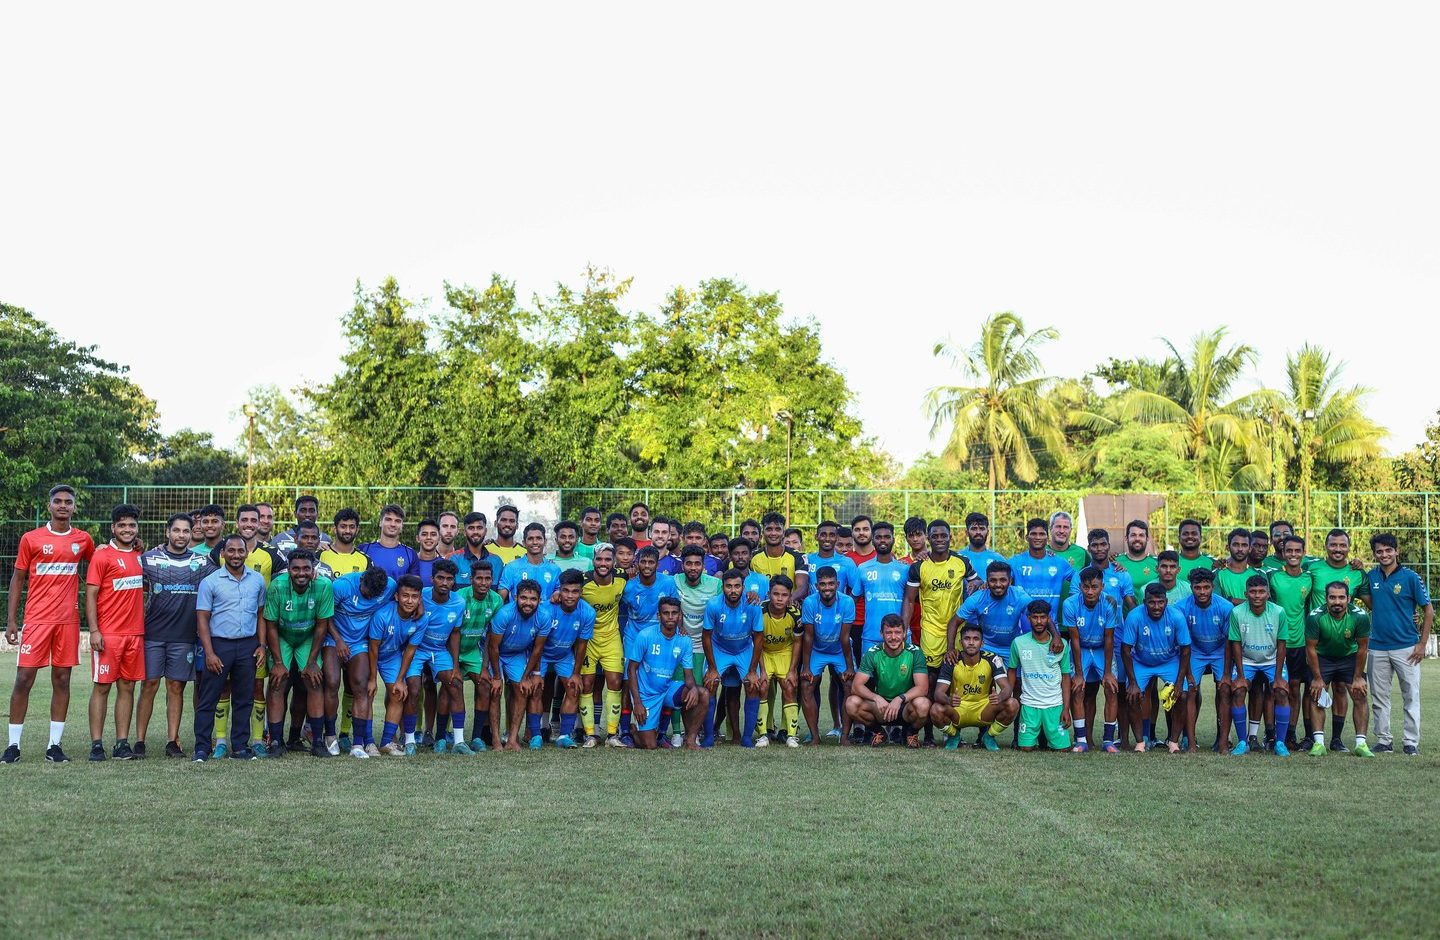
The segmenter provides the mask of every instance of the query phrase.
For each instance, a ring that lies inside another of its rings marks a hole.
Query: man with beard
[[[490,551],[486,544],[487,528],[487,519],[484,513],[473,510],[463,518],[464,547],[450,558],[456,562],[459,573],[457,577],[457,586],[462,588],[471,584],[473,567],[478,562],[483,562],[491,571],[491,589],[499,585],[505,561]]]
[[[629,523],[632,537],[636,544],[637,550],[652,544],[648,533],[651,526],[650,509],[644,502],[635,502],[629,509]]]
[[[969,560],[973,569],[983,577],[991,562],[1006,560],[1001,554],[988,547],[990,531],[990,522],[985,514],[977,512],[970,512],[965,519],[967,545],[958,553]],[[1008,656],[1008,651],[1000,656]]]
[[[1134,591],[1143,591],[1144,587],[1158,578],[1158,573],[1156,557],[1148,552],[1149,536],[1149,525],[1144,519],[1136,519],[1128,523],[1125,530],[1126,552],[1114,560],[1130,575]]]
[[[337,578],[348,574],[366,570],[369,566],[369,559],[359,550],[356,542],[359,533],[360,517],[357,511],[352,508],[346,507],[336,513],[333,522],[332,534],[329,545],[320,552],[320,561],[331,570]]]
[[[490,551],[506,565],[525,554],[524,546],[516,542],[514,537],[519,527],[519,509],[511,505],[506,505],[498,508],[496,512],[496,538],[489,546]]]
[[[1202,525],[1194,519],[1185,519],[1180,522],[1177,530],[1179,546],[1179,580],[1189,583],[1189,572],[1197,568],[1212,569],[1216,567],[1216,560],[1208,554],[1202,553],[1200,549],[1203,533]]]

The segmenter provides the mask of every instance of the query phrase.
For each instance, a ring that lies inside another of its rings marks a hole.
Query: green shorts
[[[703,682],[705,670],[705,660],[703,651],[695,651],[692,655],[692,671],[697,685]],[[684,681],[684,664],[678,665],[672,678],[677,681]]]
[[[461,652],[459,660],[461,672],[464,675],[483,673],[483,650],[478,648],[472,651]]]
[[[301,672],[308,664],[313,644],[313,634],[307,634],[302,643],[293,643],[282,634],[278,637],[282,663],[287,672]]]
[[[1070,731],[1061,727],[1060,720],[1063,709],[1061,705],[1045,708],[1026,705],[1021,705],[1017,725],[1017,747],[1033,747],[1037,745],[1042,729],[1050,749],[1056,750],[1068,749],[1071,745]]]

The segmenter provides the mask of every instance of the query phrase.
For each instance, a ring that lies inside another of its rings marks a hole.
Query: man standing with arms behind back
[[[252,711],[256,668],[264,656],[264,610],[267,586],[263,577],[245,564],[248,553],[245,537],[234,533],[221,541],[221,556],[225,566],[202,580],[197,599],[197,632],[205,657],[195,721],[194,762],[205,762],[210,758],[216,706],[228,681],[234,701],[230,757],[241,759],[256,759],[250,747],[250,715]]]
[[[1372,750],[1378,753],[1393,752],[1390,711],[1392,681],[1398,679],[1401,687],[1404,713],[1403,750],[1408,757],[1418,755],[1420,720],[1420,667],[1433,626],[1434,610],[1426,585],[1413,570],[1398,563],[1398,541],[1391,533],[1378,533],[1371,538],[1371,547],[1377,564],[1368,575],[1372,609],[1368,678],[1376,743]],[[1421,629],[1416,629],[1415,614],[1422,613]]]
[[[9,741],[0,763],[14,763],[20,759],[21,732],[37,670],[47,665],[51,667],[50,743],[44,759],[53,763],[69,761],[60,746],[68,707],[71,669],[79,663],[79,619],[78,606],[81,566],[93,556],[94,544],[89,534],[70,526],[76,504],[74,488],[61,483],[50,490],[48,500],[50,518],[45,526],[27,532],[21,538],[8,592],[6,641],[20,646],[15,684],[10,698]],[[23,631],[17,619],[21,593],[27,593]]]

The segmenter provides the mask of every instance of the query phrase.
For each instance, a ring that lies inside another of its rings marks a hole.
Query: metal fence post
[[[1424,564],[1426,572],[1426,586],[1434,584],[1431,575],[1431,533],[1430,510],[1430,495],[1426,493],[1423,499],[1423,522],[1425,535],[1424,542]]]

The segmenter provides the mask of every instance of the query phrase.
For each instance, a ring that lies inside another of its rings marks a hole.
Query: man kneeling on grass
[[[862,723],[869,733],[871,746],[882,746],[888,741],[884,725],[905,724],[906,747],[920,747],[919,733],[929,714],[929,677],[925,658],[919,647],[907,642],[905,627],[899,614],[887,614],[881,622],[882,643],[869,649],[862,658],[850,687],[851,691],[845,702],[846,712],[852,721]]]
[[[683,718],[685,749],[699,749],[698,735],[709,707],[709,692],[705,687],[696,685],[693,672],[692,639],[679,631],[683,613],[680,601],[672,597],[662,597],[658,604],[658,624],[647,627],[631,638],[626,649],[627,666],[636,744],[640,749],[654,749],[658,747],[662,710],[667,708],[681,710]],[[674,678],[677,669],[683,670],[683,682]]]

